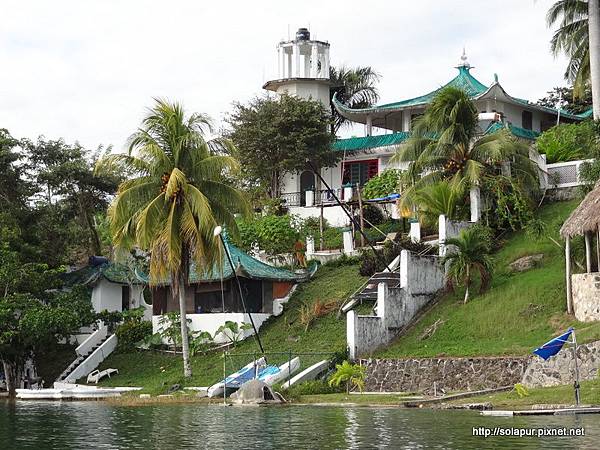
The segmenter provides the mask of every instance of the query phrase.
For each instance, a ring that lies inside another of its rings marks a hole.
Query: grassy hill
[[[501,355],[525,355],[557,333],[572,325],[576,327],[580,342],[600,339],[600,323],[580,324],[565,314],[564,252],[549,239],[535,240],[522,231],[503,236],[499,251],[494,255],[495,271],[491,289],[483,294],[475,294],[466,306],[462,304],[463,292],[446,294],[406,333],[386,348],[376,352],[375,357],[411,357]],[[343,352],[346,347],[346,330],[345,317],[337,318],[334,311],[319,317],[307,328],[301,322],[301,305],[312,305],[316,302],[341,302],[364,282],[365,278],[358,275],[358,265],[323,266],[311,281],[299,286],[281,316],[271,318],[261,329],[260,334],[266,352],[283,352],[270,358],[270,362],[280,362],[287,359],[287,352],[300,353],[328,353]],[[223,373],[223,359],[220,353],[192,357],[193,379],[183,382],[181,357],[146,351],[110,356],[100,368],[119,368],[119,376],[105,382],[106,385],[136,385],[145,387],[145,392],[162,393],[170,386],[176,383],[194,386],[206,386],[221,378]],[[559,242],[557,229],[578,202],[572,201],[549,204],[539,209],[538,215],[548,226],[548,232]],[[227,361],[229,373],[250,361],[257,347],[253,338],[238,344],[234,352],[247,355]],[[543,261],[535,268],[521,273],[511,272],[508,265],[521,256],[544,253]],[[433,335],[426,339],[420,339],[423,332],[437,321],[441,323]],[[324,358],[323,355],[303,355],[302,360],[306,366]],[[371,305],[362,305],[363,311],[368,311]]]
[[[269,362],[282,362],[286,360],[290,351],[294,353],[325,353],[329,356],[346,350],[346,325],[344,316],[336,318],[336,310],[314,320],[307,329],[300,319],[301,305],[311,305],[317,302],[335,302],[337,306],[365,282],[366,278],[358,275],[358,266],[354,264],[336,266],[328,265],[320,268],[312,280],[300,285],[284,309],[282,316],[270,318],[260,329],[260,334],[263,345],[267,352],[281,352],[281,355],[270,356]],[[207,386],[222,378],[223,372],[223,359],[221,353],[192,356],[193,378],[183,381],[181,355],[171,355],[150,351],[111,355],[99,368],[119,368],[119,375],[102,383],[107,386],[120,385],[145,386],[144,392],[161,393],[177,382],[188,386]],[[259,351],[254,339],[250,338],[239,344],[231,353],[246,353],[247,355],[229,359],[227,363],[229,373],[237,365],[235,370],[252,360],[252,354]],[[323,355],[305,355],[300,357],[305,366],[316,362],[327,357]]]
[[[466,305],[462,304],[463,291],[445,295],[422,319],[405,334],[385,349],[378,352],[375,356],[388,358],[414,356],[428,357],[439,356],[505,355],[522,355],[530,353],[533,349],[546,341],[555,334],[571,325],[578,329],[578,339],[583,342],[600,338],[600,323],[578,323],[566,314],[564,254],[562,250],[548,238],[535,240],[524,232],[517,232],[506,236],[501,248],[494,256],[495,271],[491,289],[483,294],[476,294]],[[548,233],[559,242],[558,228],[579,201],[569,201],[549,204],[539,209],[537,216],[548,225]],[[520,257],[540,253],[545,255],[540,265],[526,272],[512,272],[508,265]],[[432,336],[426,339],[420,338],[437,320],[442,321]]]

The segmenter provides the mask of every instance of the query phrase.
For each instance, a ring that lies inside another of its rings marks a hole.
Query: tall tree
[[[600,0],[589,0],[588,4],[589,28],[589,51],[591,83],[593,106],[593,114],[594,120],[600,120]]]
[[[572,87],[555,87],[551,90],[547,91],[547,95],[536,102],[539,105],[551,108],[560,108],[574,114],[580,114],[589,110],[592,105],[591,91],[589,87],[585,88],[583,93],[578,96],[574,96]]]
[[[279,197],[282,178],[287,173],[305,170],[308,158],[318,167],[328,167],[334,165],[341,156],[331,149],[335,137],[328,131],[329,115],[320,102],[287,95],[283,95],[277,99],[266,97],[255,98],[246,105],[235,103],[232,111],[226,120],[232,129],[228,134],[235,145],[235,155],[242,165],[242,175],[249,186],[261,186],[270,198]]]
[[[515,138],[505,129],[479,137],[479,131],[477,109],[466,93],[458,88],[448,87],[438,93],[420,118],[416,120],[411,137],[399,147],[393,159],[399,162],[409,162],[408,170],[404,172],[401,179],[404,189],[402,200],[403,206],[411,206],[415,199],[413,194],[424,186],[446,180],[456,189],[461,191],[480,184],[486,176],[498,174],[503,163],[510,162],[513,177],[532,189],[538,184],[537,169],[529,158],[529,147]]]
[[[336,94],[337,100],[350,108],[357,109],[370,107],[376,104],[379,99],[379,94],[376,85],[380,79],[380,75],[370,67],[365,67],[347,68],[343,66],[337,68],[330,66],[330,79],[332,88]],[[348,124],[348,120],[340,114],[332,106],[333,122],[332,126],[334,135],[343,126]]]
[[[554,55],[564,54],[569,60],[564,76],[574,85],[574,96],[579,97],[584,94],[586,85],[590,82],[590,73],[589,33],[588,20],[588,0],[559,0],[552,5],[547,14],[546,18],[548,27],[558,26],[551,40],[551,50]]]
[[[128,250],[135,246],[150,252],[150,277],[153,284],[170,278],[172,296],[179,299],[184,370],[184,377],[191,377],[186,310],[186,292],[189,282],[190,261],[194,261],[198,270],[209,268],[221,257],[219,244],[212,234],[216,225],[225,225],[230,233],[238,232],[233,214],[248,211],[247,202],[241,193],[223,182],[225,174],[237,171],[240,164],[233,158],[222,154],[226,151],[231,153],[233,149],[229,141],[222,139],[207,140],[205,135],[212,130],[207,116],[200,114],[186,115],[181,105],[158,99],[143,120],[141,128],[130,137],[129,154],[114,154],[103,157],[97,164],[98,171],[120,169],[132,177],[121,184],[108,212],[116,248]]]

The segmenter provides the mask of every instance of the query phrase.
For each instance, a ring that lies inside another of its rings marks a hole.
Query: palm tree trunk
[[[466,304],[468,300],[469,296],[470,277],[470,267],[471,266],[467,265],[466,270],[466,281],[465,283],[466,287],[465,291],[465,295],[464,299],[463,304]]]
[[[182,273],[179,278],[178,293],[180,312],[181,326],[182,348],[183,357],[184,375],[187,379],[192,376],[192,371],[189,359],[189,346],[187,322],[186,299],[186,284],[185,275]]]
[[[590,63],[591,84],[593,107],[593,116],[594,120],[600,120],[600,0],[588,0],[588,21],[589,41]]]

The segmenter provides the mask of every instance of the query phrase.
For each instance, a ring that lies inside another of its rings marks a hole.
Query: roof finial
[[[463,45],[463,51],[461,57],[460,56],[461,61],[458,66],[458,68],[464,67],[462,68],[470,69],[471,67],[467,59],[465,47]]]

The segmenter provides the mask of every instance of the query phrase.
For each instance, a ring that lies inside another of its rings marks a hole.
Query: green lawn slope
[[[445,295],[423,318],[406,333],[386,348],[376,353],[376,357],[386,358],[403,357],[465,356],[484,355],[525,355],[554,335],[571,325],[577,329],[579,340],[583,342],[600,338],[600,323],[578,323],[566,314],[564,254],[562,250],[548,238],[535,240],[522,231],[504,237],[501,249],[494,255],[495,271],[491,289],[483,294],[476,293],[466,305],[462,304],[463,291]],[[559,243],[558,228],[579,201],[549,203],[538,210],[538,217],[548,225],[548,233]],[[526,272],[512,273],[508,265],[519,257],[541,253],[545,256],[539,266]],[[439,320],[443,321],[432,336],[426,339],[421,338],[423,332]]]
[[[290,350],[293,354],[306,353],[323,353],[327,355],[300,355],[303,366],[315,363],[337,352],[344,352],[346,348],[346,325],[344,316],[337,318],[335,311],[317,319],[306,329],[300,322],[299,314],[302,304],[312,304],[318,300],[326,302],[331,301],[342,302],[365,282],[366,278],[358,275],[358,264],[336,266],[328,265],[321,267],[310,281],[300,285],[284,309],[284,313],[278,317],[273,317],[260,328],[260,336],[266,352],[282,352],[278,355],[270,355],[269,363],[281,363],[288,359]],[[119,375],[102,383],[106,386],[143,386],[145,392],[157,394],[166,392],[169,387],[177,383],[187,386],[208,386],[223,377],[223,363],[222,352],[191,357],[193,372],[193,377],[188,380],[183,380],[181,355],[170,355],[149,350],[130,353],[113,354],[102,363],[99,369],[114,368],[119,369]],[[258,353],[258,348],[254,339],[249,338],[230,351],[235,354],[246,353],[246,356],[231,357],[226,361],[228,374],[251,361],[253,353]]]

